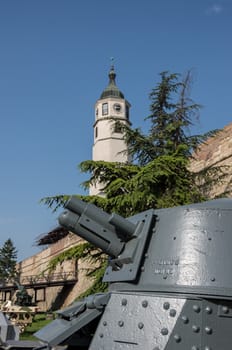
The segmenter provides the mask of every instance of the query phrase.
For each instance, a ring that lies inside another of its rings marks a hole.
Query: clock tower
[[[123,138],[122,130],[115,123],[115,121],[119,121],[124,124],[130,126],[129,114],[130,104],[124,97],[123,93],[118,88],[115,81],[116,75],[114,68],[112,64],[109,74],[109,81],[108,85],[104,90],[95,105],[94,139],[92,158],[95,161],[101,160],[111,162],[120,162],[125,163],[129,161],[129,157],[126,151],[127,147]],[[96,184],[95,186],[91,186],[90,191],[90,195],[105,195],[101,190],[101,184]]]

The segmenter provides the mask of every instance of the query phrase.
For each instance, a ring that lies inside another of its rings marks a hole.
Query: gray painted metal
[[[39,331],[34,334],[39,339],[53,347],[63,343],[66,344],[68,338],[69,338],[94,320],[101,315],[105,307],[108,302],[110,295],[106,294],[98,293],[100,294],[93,295],[86,298],[83,301],[75,303],[69,307],[64,310],[58,311],[59,318]],[[87,338],[86,341],[88,343]]]
[[[19,328],[11,323],[7,317],[1,312],[0,313],[0,343],[3,342],[3,343],[9,340],[18,340],[19,338]]]
[[[72,197],[72,200],[68,202],[67,207],[73,210],[67,210],[62,213],[59,218],[59,221],[61,225],[82,237],[100,248],[108,254],[109,256],[116,257],[120,254],[124,246],[124,242],[116,235],[115,228],[113,225],[109,224],[110,215],[104,212],[95,206],[91,204],[83,204],[82,201]]]
[[[110,290],[144,290],[164,292],[190,293],[210,297],[232,297],[231,257],[232,237],[231,231],[232,223],[232,199],[222,199],[173,208],[147,211],[127,219],[121,218],[113,221],[111,216],[91,204],[86,204],[74,197],[67,203],[67,209],[60,217],[60,223],[98,246],[111,256],[104,280],[111,283]],[[132,226],[122,231],[124,221],[125,227]],[[123,283],[126,282],[134,282],[136,279],[136,283]]]
[[[35,333],[35,336],[51,346],[56,346],[65,342],[70,337],[96,318],[101,315],[102,312],[96,309],[87,309],[77,317],[71,320],[67,320],[63,318],[59,318],[55,320],[39,331]]]
[[[135,349],[160,350],[226,350],[232,346],[232,281],[232,258],[231,254],[232,240],[232,199],[223,199],[174,208],[147,211],[126,219],[117,216],[112,217],[92,205],[88,205],[72,197],[60,219],[60,223],[98,246],[111,256],[104,279],[110,283],[111,298],[105,305],[105,309],[94,330],[94,335],[90,344],[83,349],[94,350],[131,350]],[[80,326],[85,311],[77,316],[76,324]],[[78,350],[78,341],[69,339],[68,344],[75,344]],[[68,324],[59,328],[60,333],[69,328]],[[57,327],[54,322],[50,329]],[[50,338],[46,335],[42,340]]]
[[[1,312],[0,313],[0,349],[8,349],[17,350],[15,349],[21,350],[30,349],[28,350],[35,349],[42,349],[41,346],[43,344],[37,341],[23,341],[19,340],[19,336],[20,332],[19,328],[11,323],[9,319]]]
[[[23,340],[18,341],[14,340],[9,340],[8,342],[3,345],[0,344],[0,349],[9,350],[47,350],[51,350],[51,348],[46,346],[45,344],[40,343],[37,341],[32,341],[28,340],[23,341]],[[64,347],[63,349],[65,349]],[[53,350],[55,350],[54,348]]]
[[[171,292],[178,293],[188,293],[207,296],[211,298],[220,297],[225,297],[230,298],[232,295],[232,276],[230,272],[232,266],[231,255],[232,238],[231,231],[232,217],[231,213],[232,207],[232,199],[220,199],[199,204],[167,209],[156,210],[152,211],[155,220],[149,234],[149,244],[144,252],[137,283],[119,283],[111,283],[110,290],[143,290]],[[141,222],[148,211],[127,219],[133,222]],[[113,277],[117,274],[114,271],[106,276],[108,281],[113,282],[117,280]],[[128,242],[125,247],[123,253],[126,252]]]
[[[173,330],[172,334],[170,335],[166,350],[184,350],[188,349],[195,350],[222,350],[231,349],[232,345],[231,318],[231,302],[218,300],[196,299],[188,299],[185,304]]]
[[[176,320],[179,316],[185,303],[186,299],[164,297],[152,295],[132,294],[119,293],[115,294],[113,293],[99,324],[89,350],[104,349],[110,349],[114,350],[125,349],[131,350],[136,349],[155,349],[153,348],[165,349],[170,335],[175,327]]]
[[[232,294],[232,273],[231,275],[232,261],[231,251],[232,243],[232,199],[219,199],[221,200],[210,201],[205,203],[168,209],[155,210],[156,221],[150,241],[149,246],[144,257],[144,263],[141,267],[141,274],[136,287],[141,290],[146,290],[167,292],[192,293],[209,297],[231,298]],[[117,288],[121,288],[112,285],[112,289]],[[134,286],[130,285],[129,289],[134,289]],[[123,289],[129,287],[124,285]],[[133,220],[138,220],[135,216]]]
[[[126,219],[114,214],[110,215],[90,204],[85,203],[75,198],[71,198],[64,213],[60,217],[60,224],[93,243],[111,257],[103,280],[109,281],[109,293],[91,296],[58,313],[58,318],[36,334],[49,350],[60,346],[68,349],[91,350],[225,350],[232,348],[232,230],[232,199],[222,199],[180,207],[147,211]]]

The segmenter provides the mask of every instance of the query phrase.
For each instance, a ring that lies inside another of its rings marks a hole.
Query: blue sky
[[[54,228],[57,224],[57,216],[39,202],[42,197],[58,194],[84,193],[80,185],[86,176],[79,173],[77,166],[82,160],[91,159],[93,136],[94,104],[108,83],[108,73],[110,65],[110,57],[114,57],[117,76],[117,84],[131,104],[131,120],[134,126],[145,126],[144,119],[149,113],[149,93],[159,80],[159,73],[165,70],[175,73],[183,73],[192,68],[194,80],[191,94],[192,98],[203,106],[199,122],[195,128],[195,132],[200,133],[216,128],[222,128],[232,121],[231,92],[232,72],[231,68],[232,56],[231,40],[232,26],[232,0],[119,0],[115,2],[103,0],[0,0],[0,118],[1,122],[0,153],[0,246],[10,237],[18,250],[19,261],[39,251],[34,245],[36,237]]]

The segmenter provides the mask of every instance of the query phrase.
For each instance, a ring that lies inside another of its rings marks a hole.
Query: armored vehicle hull
[[[227,350],[232,347],[232,256],[231,252],[232,242],[232,199],[222,199],[168,209],[150,210],[126,219],[115,214],[109,215],[91,204],[87,204],[76,198],[71,198],[59,219],[61,225],[99,247],[109,256],[109,263],[103,279],[109,283],[109,292],[104,294],[96,294],[84,299],[57,313],[58,318],[34,335],[44,344],[44,349],[56,349],[125,350]]]

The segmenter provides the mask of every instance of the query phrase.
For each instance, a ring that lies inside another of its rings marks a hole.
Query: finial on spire
[[[112,57],[110,58],[111,62],[111,70],[114,70],[114,57]]]
[[[116,76],[114,68],[114,57],[112,57],[110,58],[111,62],[111,65],[109,75],[109,84],[111,84],[115,85],[115,78]]]

